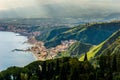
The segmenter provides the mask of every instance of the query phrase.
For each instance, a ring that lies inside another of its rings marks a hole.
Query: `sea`
[[[28,43],[27,44],[27,40],[28,40],[26,36],[21,36],[21,35],[17,33],[11,32],[0,31],[0,71],[7,69],[7,68],[12,66],[25,67],[23,66],[27,65],[32,62],[36,60],[35,56],[30,52],[18,51],[13,51],[16,49],[22,49],[24,50],[29,48],[30,47],[32,46]]]

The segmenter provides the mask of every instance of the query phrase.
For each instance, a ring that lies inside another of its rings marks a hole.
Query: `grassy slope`
[[[78,57],[79,58],[81,54],[82,54],[89,51],[89,49],[93,46],[90,44],[83,43],[79,42],[77,42],[75,43],[68,48],[68,50],[60,54],[63,54],[65,57],[65,55],[74,57]]]
[[[117,49],[119,49],[120,41],[120,30],[116,31],[118,32],[113,33],[111,37],[110,37],[106,40],[100,44],[94,47],[89,51],[87,52],[88,56],[88,59],[90,59],[95,56],[100,55],[104,55],[108,54],[113,55],[111,54],[116,54],[116,51],[120,51]],[[84,54],[83,56],[78,60],[83,60],[84,58]]]

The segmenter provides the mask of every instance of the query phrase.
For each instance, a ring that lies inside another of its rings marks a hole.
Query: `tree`
[[[112,70],[113,72],[117,71],[117,63],[116,60],[117,62],[116,57],[118,56],[114,55],[113,57],[112,64]]]
[[[78,69],[74,68],[71,72],[72,72],[71,77],[71,79],[69,80],[79,80],[79,74]]]
[[[56,70],[55,71],[56,75],[58,75],[60,70],[59,64],[59,60],[57,58],[55,68]]]
[[[39,80],[38,76],[34,75],[33,74],[30,78],[30,80]]]
[[[87,53],[85,53],[84,60],[84,61],[88,61],[87,57]]]

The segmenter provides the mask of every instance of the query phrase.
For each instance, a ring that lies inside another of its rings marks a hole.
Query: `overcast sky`
[[[29,11],[29,13],[31,12],[32,15],[34,15],[34,14],[39,16],[42,15],[42,16],[44,15],[48,15],[48,14],[50,15],[52,11],[54,11],[60,8],[64,10],[64,8],[65,8],[71,11],[72,12],[73,10],[75,14],[75,8],[77,12],[78,9],[76,8],[86,8],[90,9],[88,8],[93,9],[95,8],[98,9],[96,8],[101,9],[109,9],[115,11],[120,11],[119,9],[120,7],[120,0],[0,0],[0,12],[10,10],[14,10],[14,12],[16,8],[16,10],[21,9],[27,8],[26,9],[30,9]],[[34,11],[32,13],[30,10]],[[33,13],[34,12],[38,13],[37,14]],[[26,11],[27,14],[27,10]],[[46,7],[47,6],[49,7]],[[16,12],[17,14],[17,11]]]
[[[41,6],[49,4],[54,5],[54,4],[63,5],[77,5],[82,6],[84,6],[82,5],[91,7],[94,6],[98,6],[111,7],[111,8],[114,7],[120,7],[119,2],[120,4],[120,0],[0,0],[0,10],[4,10],[14,8],[28,7],[33,6],[39,6],[37,5]]]

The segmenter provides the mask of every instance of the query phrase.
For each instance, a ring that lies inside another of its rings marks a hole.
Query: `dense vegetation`
[[[120,78],[120,71],[119,67],[120,67],[119,63],[120,63],[118,59],[120,59],[120,56],[114,55],[115,56],[111,56],[105,55],[107,56],[102,56],[96,59],[96,64],[92,65],[91,64],[87,59],[87,54],[86,57],[85,56],[84,61],[79,61],[77,60],[79,59],[75,58],[66,57],[53,60],[41,61],[37,61],[32,63],[28,65],[23,68],[15,67],[11,67],[6,70],[1,72],[0,75],[0,80],[119,80]]]
[[[81,80],[79,79],[85,80],[95,78],[91,76],[95,75],[94,74],[94,70],[92,65],[87,61],[83,62],[79,62],[77,58],[71,58],[68,57],[64,58],[52,60],[44,61],[43,62],[41,61],[37,61],[32,63],[28,65],[23,68],[13,67],[9,68],[6,70],[1,72],[0,75],[0,80],[74,80],[76,79]]]

